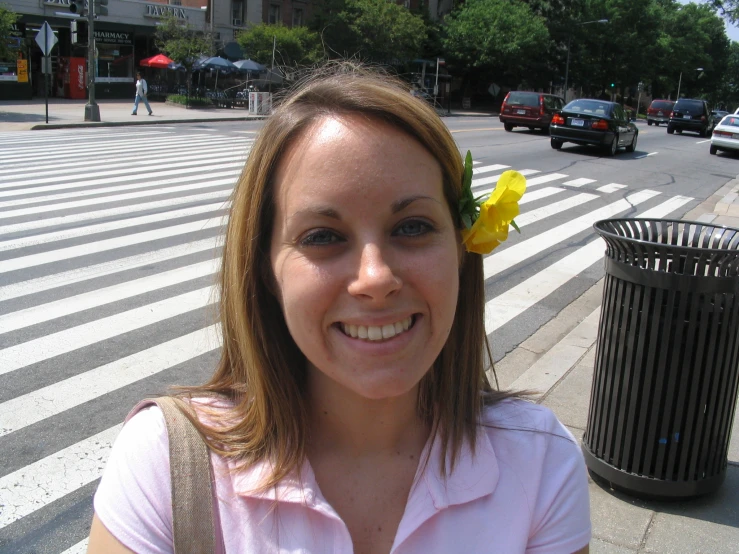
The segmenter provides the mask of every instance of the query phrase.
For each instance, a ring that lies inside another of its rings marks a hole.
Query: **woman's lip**
[[[409,313],[407,314],[388,317],[384,317],[381,319],[342,319],[334,324],[339,326],[343,325],[352,325],[370,327],[368,326],[379,327],[386,325],[394,324],[419,315],[418,313]]]
[[[334,331],[338,334],[351,345],[352,349],[368,354],[377,355],[391,355],[396,353],[407,345],[415,335],[419,326],[418,324],[422,317],[418,314],[414,314],[414,318],[413,325],[406,331],[387,339],[377,340],[373,341],[359,338],[354,338],[344,333],[339,323],[334,326]]]

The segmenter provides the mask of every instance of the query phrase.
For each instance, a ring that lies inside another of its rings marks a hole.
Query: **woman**
[[[400,82],[342,63],[302,84],[282,102],[260,133],[235,190],[225,244],[220,286],[223,350],[220,365],[208,384],[188,391],[195,399],[218,393],[222,400],[191,400],[211,450],[222,541],[227,552],[354,552],[359,553],[430,552],[588,552],[590,529],[586,472],[576,441],[547,409],[492,390],[485,376],[484,281],[481,254],[466,251],[462,237],[470,238],[460,213],[465,168],[452,136],[430,107],[411,96]],[[128,421],[115,445],[96,496],[89,552],[172,552],[172,521],[167,439],[161,411],[151,407]]]

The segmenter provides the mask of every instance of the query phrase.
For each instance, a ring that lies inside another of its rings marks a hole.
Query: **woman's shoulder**
[[[552,449],[568,452],[572,455],[579,452],[578,442],[569,430],[563,425],[549,408],[523,399],[509,398],[485,407],[483,411],[481,425],[485,430],[493,445],[499,444],[503,441],[507,443],[514,439],[517,444],[526,443],[531,448],[539,447],[545,451]]]

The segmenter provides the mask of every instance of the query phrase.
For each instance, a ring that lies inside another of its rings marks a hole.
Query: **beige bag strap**
[[[214,520],[212,479],[213,473],[208,449],[200,434],[184,414],[172,397],[160,397],[140,402],[128,415],[127,420],[142,408],[155,404],[161,409],[165,418],[169,441],[170,468],[173,518],[174,550],[175,554],[202,554],[216,552],[215,530],[217,525]]]

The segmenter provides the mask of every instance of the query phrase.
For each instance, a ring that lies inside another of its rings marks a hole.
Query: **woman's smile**
[[[353,338],[357,338],[370,341],[380,341],[390,339],[409,330],[413,323],[413,315],[402,320],[380,326],[370,325],[361,325],[341,323],[339,325],[344,334]]]

